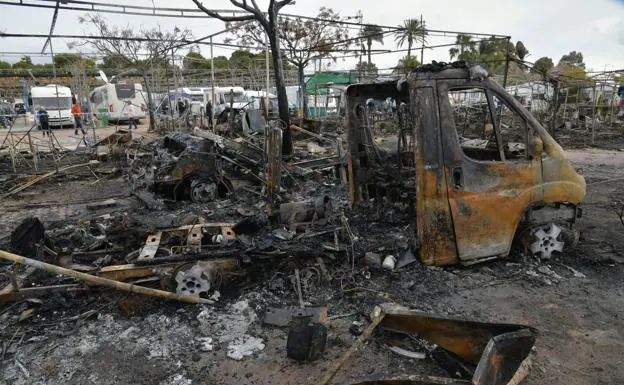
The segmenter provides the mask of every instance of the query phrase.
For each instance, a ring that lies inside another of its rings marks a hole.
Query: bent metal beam
[[[0,258],[17,263],[35,267],[42,270],[67,276],[96,285],[108,287],[119,290],[151,296],[158,297],[192,303],[198,303],[211,304],[215,302],[196,296],[175,293],[126,283],[87,274],[55,265],[28,258],[4,251],[0,249]]]

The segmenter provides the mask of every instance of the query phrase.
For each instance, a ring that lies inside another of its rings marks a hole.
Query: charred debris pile
[[[155,298],[213,305],[216,313],[220,305],[254,290],[273,301],[263,303],[263,325],[289,328],[286,354],[297,361],[311,361],[323,357],[330,319],[328,309],[338,317],[355,316],[350,331],[358,339],[320,383],[330,383],[342,364],[378,328],[419,337],[419,342],[405,345],[424,350],[427,354],[396,347],[395,353],[412,359],[429,357],[458,380],[421,376],[397,379],[398,383],[507,384],[513,377],[524,378],[528,372],[526,360],[537,332],[527,326],[477,323],[432,316],[394,306],[375,307],[371,315],[362,312],[362,304],[372,308],[375,303],[365,296],[349,295],[369,291],[362,282],[411,269],[411,278],[421,275],[424,281],[442,282],[445,272],[439,268],[427,269],[417,263],[414,237],[413,164],[407,155],[378,149],[370,131],[368,153],[374,155],[376,167],[371,167],[364,187],[366,199],[354,210],[349,203],[347,181],[348,162],[339,133],[330,131],[321,135],[316,127],[291,126],[296,152],[287,160],[281,156],[281,129],[268,124],[267,135],[252,133],[232,137],[201,130],[190,133],[171,133],[150,142],[130,138],[131,134],[122,130],[96,144],[98,161],[120,171],[130,198],[87,203],[88,217],[49,223],[45,218],[29,217],[16,227],[0,252],[6,273],[0,301],[13,309],[2,313],[5,324],[37,320],[37,311],[51,308],[60,301],[93,308],[112,289]],[[131,315],[142,303],[159,301],[118,301],[122,313]],[[413,280],[396,289],[398,294],[417,284]],[[227,357],[240,360],[248,353],[236,351]],[[384,168],[379,166],[390,160],[402,168]],[[258,340],[250,355],[265,346]],[[408,302],[412,292],[399,297]]]

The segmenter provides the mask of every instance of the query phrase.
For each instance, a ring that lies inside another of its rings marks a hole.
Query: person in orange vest
[[[87,134],[82,125],[81,114],[81,109],[80,105],[76,102],[74,102],[71,109],[75,122],[75,135],[78,135],[78,129],[79,127],[83,135]]]

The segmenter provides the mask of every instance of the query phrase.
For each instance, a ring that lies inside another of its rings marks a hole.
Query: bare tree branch
[[[289,4],[293,2],[293,0],[282,0],[277,2],[276,12],[279,12],[280,9],[284,7],[284,6]]]
[[[262,12],[257,4],[255,0],[251,0],[254,7],[256,11],[262,13]]]
[[[255,15],[233,16],[223,16],[218,13],[203,6],[203,4],[198,0],[192,0],[197,6],[198,8],[210,16],[225,22],[232,22],[247,21],[255,19]],[[232,0],[232,2],[235,6],[235,0]],[[241,8],[243,8],[241,3]]]
[[[225,17],[202,6],[199,0],[192,0],[196,5],[207,14],[211,16],[227,22],[236,22],[252,20],[257,20],[266,34],[272,54],[273,68],[275,79],[275,86],[278,98],[278,103],[279,115],[286,127],[289,127],[290,116],[283,70],[282,55],[280,51],[280,39],[278,21],[278,12],[284,6],[292,2],[292,0],[283,0],[276,3],[275,0],[270,0],[268,11],[265,13],[260,10],[255,0],[251,0],[251,7],[246,0],[229,0],[234,5],[250,13],[250,15],[235,17]],[[283,136],[282,150],[284,154],[292,154],[292,138],[289,130],[285,130]]]
[[[106,57],[113,56],[119,60],[125,68],[134,68],[142,74],[148,98],[148,108],[150,116],[150,128],[155,129],[154,105],[148,75],[152,70],[153,62],[167,63],[168,53],[177,49],[181,41],[185,41],[193,35],[188,29],[182,30],[176,27],[173,31],[164,31],[159,27],[148,30],[134,31],[130,25],[123,27],[109,26],[107,20],[99,15],[87,15],[78,19],[82,23],[87,23],[93,26],[97,32],[97,38],[86,37],[83,42],[71,42],[70,44],[75,46],[87,44]]]

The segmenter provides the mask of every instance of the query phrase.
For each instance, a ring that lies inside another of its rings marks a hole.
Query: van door
[[[516,110],[508,95],[498,94],[487,88],[487,82],[483,83],[458,79],[454,80],[438,80],[442,138],[449,205],[451,209],[459,258],[464,263],[487,257],[504,256],[508,254],[519,222],[526,210],[532,203],[541,199],[541,160],[533,158],[534,131],[520,112]]]
[[[439,108],[436,96],[435,81],[424,81],[411,90],[412,110],[416,140],[415,158],[416,170],[416,222],[419,251],[419,258],[424,264],[433,265],[445,265],[457,263],[458,257],[451,213],[448,202],[446,176],[444,172],[444,161],[442,152]]]

